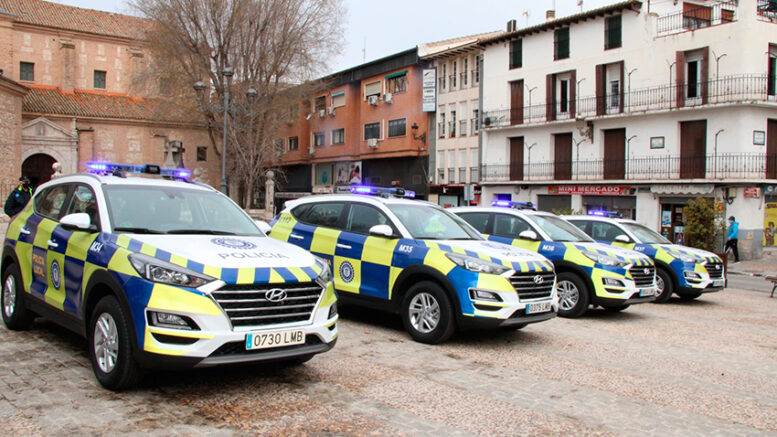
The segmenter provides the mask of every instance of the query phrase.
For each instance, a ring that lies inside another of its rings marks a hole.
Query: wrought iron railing
[[[777,22],[777,0],[758,0],[757,7],[757,14],[762,17],[765,17],[769,19],[774,22]]]
[[[722,154],[693,157],[686,157],[674,155],[665,155],[632,157],[626,160],[608,160],[602,159],[559,161],[533,161],[524,163],[521,170],[519,166],[508,164],[492,164],[484,165],[481,180],[485,182],[574,180],[587,181],[630,180],[636,181],[694,179],[777,179],[777,155],[767,155],[763,153],[720,153]]]
[[[704,6],[700,5],[696,7],[686,8],[680,11],[658,17],[656,23],[658,35],[675,33],[698,29],[720,24],[723,24],[737,20],[737,14],[738,0],[729,0],[709,4]]]
[[[550,109],[546,103],[515,108],[484,111],[481,117],[483,128],[490,128],[576,118],[581,116],[591,117],[620,112],[640,112],[671,109],[681,106],[688,107],[722,103],[731,103],[743,101],[774,101],[774,96],[770,94],[768,75],[740,75],[728,76],[702,82],[664,85],[632,90],[624,93],[621,99],[609,94],[581,97],[569,102],[569,111],[564,113],[560,112],[560,101],[552,102]]]

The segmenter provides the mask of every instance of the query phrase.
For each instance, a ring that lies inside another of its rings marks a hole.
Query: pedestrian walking
[[[736,221],[734,216],[730,216],[728,220],[729,222],[729,226],[726,238],[725,251],[727,252],[730,248],[733,253],[735,258],[735,262],[739,262],[738,249],[738,233],[739,223]]]
[[[30,181],[27,177],[23,176],[19,179],[20,182],[19,186],[10,193],[4,205],[4,212],[10,217],[14,216],[23,210],[32,196],[33,192],[30,186]]]

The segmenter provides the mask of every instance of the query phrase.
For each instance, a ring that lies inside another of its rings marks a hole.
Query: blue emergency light
[[[388,197],[392,196],[397,197],[402,197],[411,199],[415,198],[415,192],[410,190],[405,190],[404,188],[396,187],[389,188],[385,187],[377,187],[362,185],[350,186],[351,193],[356,194],[372,195],[384,197]]]
[[[189,170],[177,168],[163,168],[158,165],[149,164],[139,165],[102,162],[87,162],[86,167],[91,173],[100,174],[111,174],[123,177],[126,173],[137,174],[143,174],[158,175],[163,177],[186,180],[192,176]]]
[[[588,211],[588,215],[603,217],[614,218],[621,218],[622,216],[620,212],[614,211],[594,210],[590,210],[592,211]]]
[[[520,209],[527,209],[536,210],[532,202],[518,201],[498,200],[494,200],[491,204],[492,206],[509,208]]]

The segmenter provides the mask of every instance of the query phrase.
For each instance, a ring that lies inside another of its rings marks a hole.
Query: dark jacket
[[[4,212],[9,216],[13,216],[22,211],[32,197],[32,188],[25,188],[21,185],[20,185],[10,193],[5,203]]]

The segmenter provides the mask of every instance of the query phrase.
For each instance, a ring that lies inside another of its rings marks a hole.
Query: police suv
[[[266,237],[254,221],[226,196],[206,185],[187,181],[188,170],[89,162],[92,174],[67,175],[40,186],[29,205],[9,224],[2,257],[2,318],[8,328],[18,330],[29,328],[35,315],[46,317],[86,337],[93,370],[100,383],[111,390],[129,387],[140,379],[142,367],[199,367],[277,359],[299,364],[334,346],[337,335],[336,297],[327,263],[298,248]],[[132,177],[138,174],[164,177]]]
[[[515,329],[554,317],[558,308],[554,284],[555,276],[552,265],[547,259],[534,253],[485,240],[473,229],[456,216],[431,203],[408,199],[413,193],[399,188],[388,189],[364,186],[351,187],[353,194],[313,196],[287,202],[283,211],[275,218],[270,236],[299,246],[327,260],[332,267],[335,286],[342,301],[400,312],[406,329],[417,342],[438,343],[447,339],[456,328],[483,327],[507,327]]]
[[[658,294],[656,302],[666,302],[674,292],[682,299],[689,300],[695,299],[703,293],[721,291],[726,285],[725,270],[722,259],[713,253],[703,250],[675,244],[653,230],[632,220],[612,216],[607,218],[607,211],[596,211],[597,215],[579,216],[569,216],[565,218],[581,229],[597,241],[618,247],[630,249],[643,253],[655,260],[657,267],[657,282]]]
[[[611,311],[620,311],[633,304],[653,301],[655,297],[655,265],[649,257],[636,252],[596,243],[573,225],[554,214],[532,210],[533,206],[527,202],[494,201],[494,207],[467,207],[450,209],[486,236],[489,240],[509,244],[536,252],[548,258],[554,263],[557,274],[557,285],[560,302],[559,316],[576,317],[582,315],[592,303]]]

